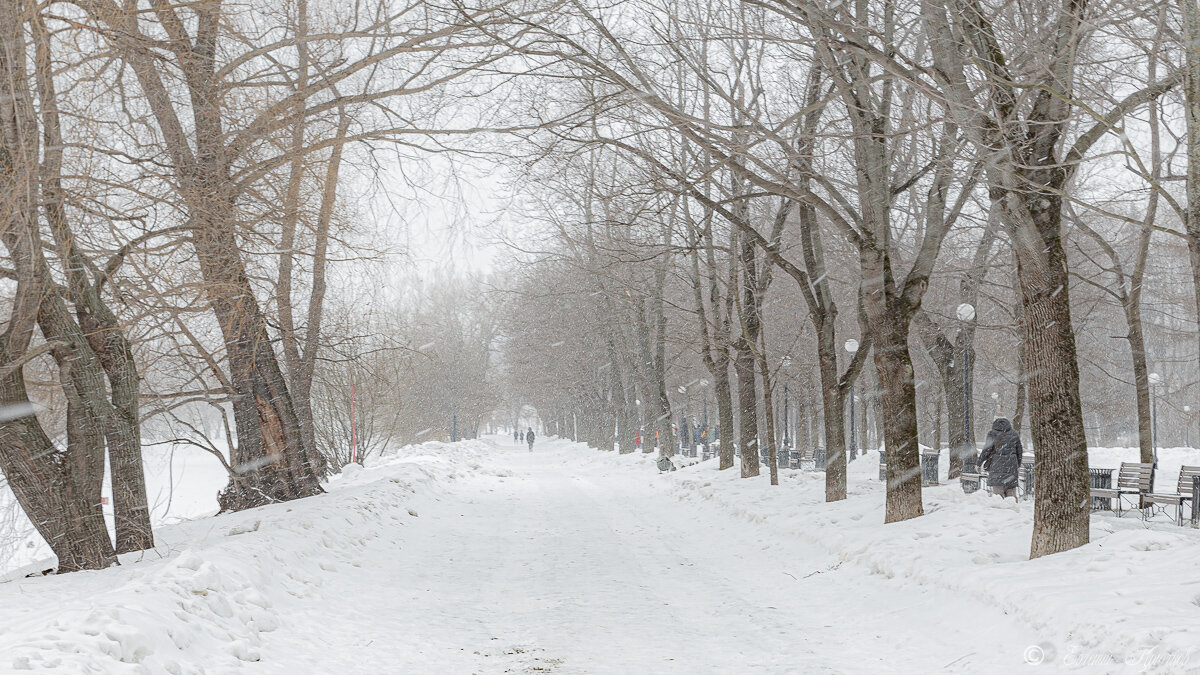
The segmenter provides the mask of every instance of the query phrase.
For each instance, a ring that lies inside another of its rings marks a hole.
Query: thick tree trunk
[[[105,436],[109,458],[113,499],[117,554],[153,548],[154,543],[144,477],[140,427],[139,377],[131,347],[115,315],[104,302],[86,271],[91,267],[79,250],[66,216],[64,194],[61,183],[63,141],[50,53],[49,35],[39,14],[31,20],[36,48],[36,72],[42,107],[42,123],[45,150],[41,166],[42,192],[45,213],[61,258],[67,280],[67,291],[74,305],[78,326],[107,377],[111,391],[111,407],[106,411]],[[98,382],[96,390],[87,395],[102,397],[107,395],[103,382]]]
[[[104,393],[104,377],[79,328],[72,319],[48,269],[41,247],[38,194],[40,157],[37,119],[27,66],[28,60],[24,28],[30,17],[25,4],[14,0],[0,0],[0,239],[7,250],[17,284],[5,330],[0,336],[0,405],[9,415],[0,425],[0,467],[23,510],[57,556],[60,572],[103,568],[115,562],[115,553],[105,525],[99,499],[103,480],[106,397],[94,398],[95,387],[77,387],[89,379],[99,379],[99,392]],[[37,327],[52,329],[42,350],[51,349],[59,366],[59,380],[68,401],[68,451],[57,450],[38,422],[24,384],[23,365],[38,354],[29,350]],[[77,355],[78,364],[66,359]]]
[[[718,470],[725,470],[733,467],[735,463],[734,430],[734,408],[732,396],[732,388],[729,375],[729,361],[727,353],[723,350],[715,358],[716,369],[714,373],[715,385],[715,393],[718,412],[718,420],[721,430],[720,443],[718,447]]]
[[[737,381],[739,421],[740,423],[739,438],[741,477],[759,476],[760,469],[757,409],[757,391],[755,375],[755,358],[745,338],[740,338],[734,342],[735,357],[733,363]]]
[[[311,455],[307,450],[284,378],[266,330],[266,325],[248,280],[232,228],[232,212],[221,210],[230,218],[204,217],[198,223],[193,215],[193,241],[204,279],[206,295],[217,317],[224,339],[231,378],[238,445],[231,453],[231,463],[236,473],[218,498],[222,511],[238,510],[322,493]],[[218,214],[213,210],[204,210],[206,216]]]
[[[1021,327],[1026,357],[1030,419],[1035,455],[1035,516],[1031,553],[1032,558],[1076,548],[1089,542],[1089,493],[1087,445],[1081,406],[1075,339],[1071,319],[1066,256],[1060,240],[1061,196],[1057,191],[1029,194],[1010,192],[1004,202],[1014,228],[1026,227],[1029,218],[1041,239],[1036,245],[1015,246],[1023,307]]]
[[[887,460],[886,468],[887,488],[885,522],[896,522],[923,515],[920,462],[919,436],[916,412],[916,396],[912,361],[907,347],[908,321],[907,317],[888,314],[885,325],[876,324],[872,328],[874,339],[874,362],[879,380],[883,411],[883,421]]]
[[[1195,0],[1179,0],[1182,11],[1182,30],[1185,41],[1184,96],[1187,146],[1186,203],[1185,227],[1190,260],[1197,322],[1200,326],[1200,9]],[[1200,341],[1200,329],[1196,338]]]

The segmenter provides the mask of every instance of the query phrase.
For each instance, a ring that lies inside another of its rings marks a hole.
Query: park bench
[[[1144,508],[1143,498],[1150,492],[1153,480],[1154,468],[1153,463],[1139,463],[1123,462],[1118,473],[1117,486],[1113,488],[1090,488],[1090,497],[1109,500],[1109,511],[1114,499],[1117,505],[1116,512],[1119,518],[1123,512],[1123,500],[1128,496],[1138,496],[1138,508]]]
[[[1193,478],[1200,475],[1200,466],[1182,466],[1179,475],[1176,493],[1150,493],[1143,495],[1143,520],[1147,516],[1147,511],[1164,510],[1168,506],[1175,506],[1177,511],[1177,523],[1183,525],[1183,502],[1193,500]]]
[[[815,469],[815,449],[811,447],[802,450],[800,459],[801,468]]]
[[[809,470],[823,471],[827,460],[825,449],[820,447],[809,447],[804,449],[801,455],[801,468]]]
[[[973,493],[986,487],[988,472],[979,467],[978,452],[972,452],[971,456],[964,458],[962,470],[959,476],[961,485],[964,493]]]
[[[987,477],[987,471],[979,471],[977,472],[964,472],[960,473],[960,483],[965,493],[972,493],[984,488]]]

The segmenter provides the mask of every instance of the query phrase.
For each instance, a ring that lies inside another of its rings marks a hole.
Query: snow
[[[646,673],[749,672],[761,673],[1008,672],[1041,659],[1040,672],[1199,672],[1200,532],[1168,522],[1099,514],[1093,518],[1091,545],[1031,562],[1027,560],[1033,504],[962,492],[957,483],[925,489],[925,517],[883,526],[883,493],[873,452],[850,463],[849,499],[826,505],[821,472],[781,470],[781,486],[716,470],[716,460],[677,462],[678,470],[660,474],[651,455],[601,452],[559,439],[540,439],[532,452],[506,435],[452,444],[432,442],[407,447],[338,476],[319,497],[160,527],[158,551],[123,557],[121,567],[58,577],[14,578],[0,584],[0,671],[36,669],[70,672],[155,673],[247,672]]]

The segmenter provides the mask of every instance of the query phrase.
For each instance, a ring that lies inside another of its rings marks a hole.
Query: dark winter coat
[[[533,445],[535,438],[535,434],[531,429],[525,433],[525,439],[531,447]]]
[[[980,467],[988,472],[988,484],[995,487],[1014,488],[1018,486],[1018,475],[1022,459],[1023,450],[1019,435],[1013,428],[1008,419],[999,418],[994,421],[992,430],[988,432],[985,445],[980,456]]]

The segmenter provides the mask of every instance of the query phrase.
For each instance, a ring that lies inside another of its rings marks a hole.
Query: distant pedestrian
[[[535,439],[535,434],[533,430],[529,429],[525,434],[525,438],[528,444],[530,452],[532,450]]]
[[[522,442],[525,438],[525,432],[520,432],[520,440],[522,440]]]
[[[992,429],[988,433],[985,444],[980,456],[980,467],[988,472],[987,483],[990,491],[1003,497],[1012,496],[1015,501],[1018,482],[1018,475],[1022,459],[1023,449],[1019,435],[1013,428],[1009,420],[1003,417],[995,419]]]
[[[515,430],[513,432],[514,443],[520,442],[519,441],[519,431]]]

